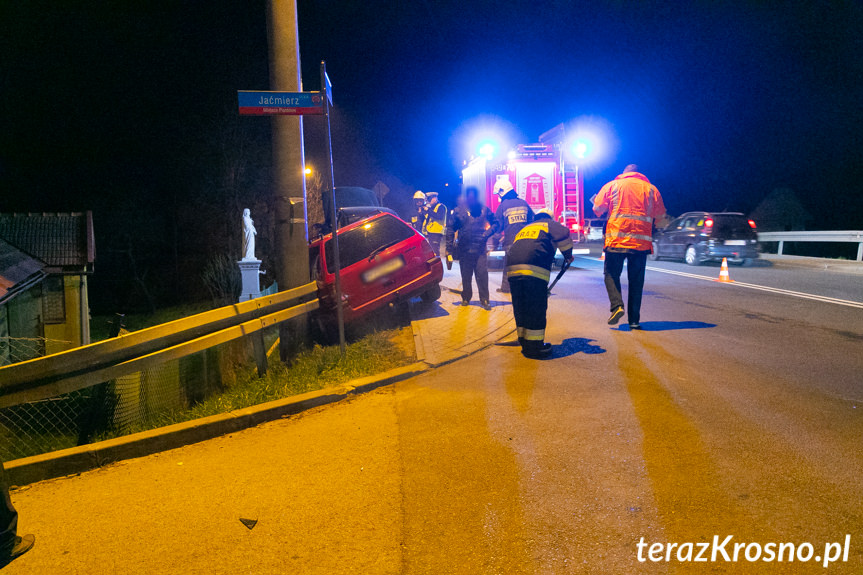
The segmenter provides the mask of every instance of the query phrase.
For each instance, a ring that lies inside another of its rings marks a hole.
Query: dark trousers
[[[537,278],[526,276],[515,276],[510,281],[512,304],[518,337],[523,349],[533,349],[542,347],[545,335],[548,298],[547,292],[548,282]]]
[[[2,462],[0,462],[0,490],[2,490],[2,495],[3,501],[0,501],[0,551],[4,550],[13,545],[17,534],[17,526],[18,514],[11,502],[8,483]]]
[[[489,291],[487,259],[487,255],[484,251],[483,253],[470,253],[460,254],[459,262],[462,280],[462,297],[463,301],[470,301],[473,295],[472,282],[472,278],[475,276],[480,299],[482,301],[489,301]]]
[[[503,274],[501,282],[501,291],[505,293],[510,293],[511,289],[508,277],[507,278],[506,270],[508,263],[508,256],[511,245],[505,245],[504,248],[505,255],[504,260]]]
[[[611,311],[623,305],[620,279],[625,261],[627,266],[628,290],[627,306],[629,323],[639,323],[647,256],[647,252],[639,252],[619,253],[606,251],[605,258],[604,277],[610,303]]]
[[[431,233],[426,236],[436,256],[440,256],[440,247],[443,236],[442,234],[437,234]]]

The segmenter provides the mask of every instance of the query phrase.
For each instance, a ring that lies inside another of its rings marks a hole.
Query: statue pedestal
[[[244,259],[237,262],[241,272],[242,282],[242,287],[239,301],[241,302],[257,298],[261,295],[260,288],[260,268],[261,260],[248,260]]]

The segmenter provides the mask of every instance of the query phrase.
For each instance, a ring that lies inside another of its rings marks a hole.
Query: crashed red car
[[[390,212],[380,212],[339,229],[341,277],[345,322],[353,322],[379,309],[418,297],[427,302],[436,301],[441,295],[440,282],[443,276],[442,262],[434,253],[428,241],[407,223]],[[334,252],[331,233],[310,243],[310,262],[313,280],[317,281],[321,310],[325,313],[335,313],[335,295]]]

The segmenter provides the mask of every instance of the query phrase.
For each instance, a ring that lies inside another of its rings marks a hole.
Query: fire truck
[[[481,155],[467,162],[462,172],[462,190],[475,186],[484,196],[486,205],[494,211],[501,201],[493,192],[495,183],[501,178],[509,178],[519,197],[527,201],[534,211],[545,208],[551,210],[556,221],[563,223],[570,231],[574,241],[585,241],[585,229],[583,175],[576,162],[566,158],[564,129],[562,124],[540,136],[539,143],[517,145],[504,160],[487,155]]]

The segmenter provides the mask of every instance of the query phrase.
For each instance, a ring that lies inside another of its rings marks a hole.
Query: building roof
[[[92,213],[88,211],[68,213],[18,213],[0,214],[0,238],[29,255],[39,259],[46,264],[49,272],[92,273],[95,254],[92,219]]]
[[[21,292],[42,280],[46,275],[44,263],[28,255],[0,238],[0,305]]]

